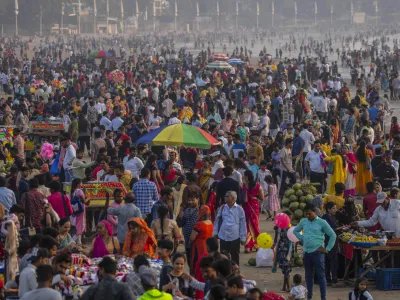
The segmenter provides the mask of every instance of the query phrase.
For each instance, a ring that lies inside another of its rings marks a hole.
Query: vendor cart
[[[29,124],[29,133],[32,137],[35,144],[40,144],[42,139],[42,138],[51,139],[51,138],[55,139],[60,136],[60,135],[66,131],[64,125],[64,124],[61,119],[55,119],[57,120],[35,121],[31,121]]]

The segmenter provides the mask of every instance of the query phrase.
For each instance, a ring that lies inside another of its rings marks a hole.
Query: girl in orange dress
[[[208,253],[206,245],[206,240],[212,236],[214,228],[213,224],[210,219],[211,211],[209,207],[205,205],[202,205],[199,210],[197,223],[195,225],[190,236],[192,252],[191,257],[192,262],[190,263],[193,267],[193,274],[197,273],[196,272],[195,267],[198,260],[202,257]]]

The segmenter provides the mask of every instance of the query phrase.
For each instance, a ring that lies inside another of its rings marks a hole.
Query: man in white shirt
[[[117,113],[115,118],[111,121],[112,125],[112,130],[115,132],[117,132],[119,128],[120,128],[124,121],[123,120],[120,116],[122,115],[119,113]]]
[[[321,184],[317,187],[318,193],[322,193],[324,185],[325,179],[325,171],[322,165],[321,160],[321,155],[325,157],[327,155],[322,151],[321,150],[321,145],[319,141],[314,142],[314,148],[312,151],[308,152],[305,158],[306,166],[308,171],[310,175],[310,182],[313,183],[319,183]]]
[[[99,114],[103,114],[106,110],[105,104],[100,102],[98,98],[95,99],[95,104],[94,106],[98,113]]]
[[[270,119],[267,114],[267,111],[265,110],[263,110],[263,117],[262,117],[258,126],[258,128],[260,131],[260,135],[263,136],[267,136],[269,135]]]
[[[303,152],[303,161],[309,152],[311,151],[311,147],[314,142],[315,142],[315,138],[313,134],[308,130],[308,126],[306,123],[303,127],[303,130],[301,131],[299,136],[303,139],[304,143]],[[303,164],[304,166],[304,163]]]
[[[143,168],[144,168],[144,164],[140,158],[136,157],[136,148],[131,146],[129,155],[125,156],[123,160],[123,164],[125,168],[125,170],[129,170],[132,174],[132,178],[134,177],[139,179],[140,173]]]
[[[111,130],[111,132],[113,128],[112,127],[112,123],[109,119],[108,115],[109,115],[108,111],[104,111],[103,113],[103,117],[100,120],[100,125],[103,125],[104,126],[106,130]]]
[[[319,98],[319,102],[316,104],[318,105],[317,114],[320,120],[322,121],[326,121],[328,112],[328,103],[329,99],[326,97],[326,93],[324,91],[320,97]]]
[[[70,182],[73,177],[73,175],[72,164],[76,157],[76,151],[72,144],[71,145],[71,141],[68,137],[64,136],[65,137],[62,137],[60,141],[62,147],[66,148],[66,151],[63,162],[63,166],[65,174],[65,182]]]

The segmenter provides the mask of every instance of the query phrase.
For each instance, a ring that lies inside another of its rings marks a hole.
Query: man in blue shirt
[[[302,242],[304,254],[303,259],[307,288],[307,299],[312,299],[313,291],[314,271],[317,277],[320,287],[321,300],[326,300],[326,288],[325,265],[325,255],[334,247],[336,239],[336,235],[328,223],[324,220],[318,217],[316,213],[316,207],[311,203],[307,203],[304,210],[306,218],[301,221],[295,228],[293,232],[298,239]],[[325,235],[328,235],[329,241],[326,247],[324,247],[325,241]],[[304,230],[303,234],[300,233]]]
[[[231,150],[230,156],[235,159],[239,157],[239,152],[244,152],[245,155],[247,151],[246,145],[243,143],[241,143],[240,136],[239,134],[235,134],[234,137],[234,145],[232,145]]]
[[[368,108],[369,117],[370,121],[374,122],[378,117],[379,110],[376,106],[375,101],[369,109]]]
[[[246,223],[245,214],[243,208],[236,203],[237,197],[237,193],[233,191],[228,191],[225,195],[225,204],[219,208],[215,222],[213,235],[220,239],[220,251],[227,250],[231,255],[232,261],[239,265],[240,244],[244,245],[246,240]]]
[[[299,173],[300,178],[301,182],[303,178],[303,167],[302,163],[303,163],[302,155],[304,150],[304,146],[305,142],[304,141],[300,136],[300,132],[298,128],[294,128],[294,135],[292,153],[292,157],[294,165],[295,172]],[[299,160],[297,164],[296,165],[296,161],[299,156]]]
[[[277,93],[279,92],[275,93],[275,97],[271,102],[271,106],[273,105],[275,111],[278,112],[279,112],[279,105],[283,105],[283,99],[281,98],[279,93]]]
[[[177,100],[176,104],[177,108],[183,108],[186,102],[185,97],[184,99],[184,95],[185,94],[181,93],[181,97]]]

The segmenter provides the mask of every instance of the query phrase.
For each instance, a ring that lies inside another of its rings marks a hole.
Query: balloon
[[[266,233],[261,233],[257,238],[257,243],[259,247],[265,249],[269,249],[271,248],[273,244],[273,240],[271,236],[272,235],[270,235]]]
[[[296,227],[297,226],[292,226],[294,227],[289,228],[287,232],[287,236],[290,241],[294,243],[296,243],[300,241],[294,234],[294,232],[293,232]]]
[[[288,215],[284,213],[280,213],[275,216],[274,221],[276,226],[282,229],[289,227],[290,223],[290,219]]]

